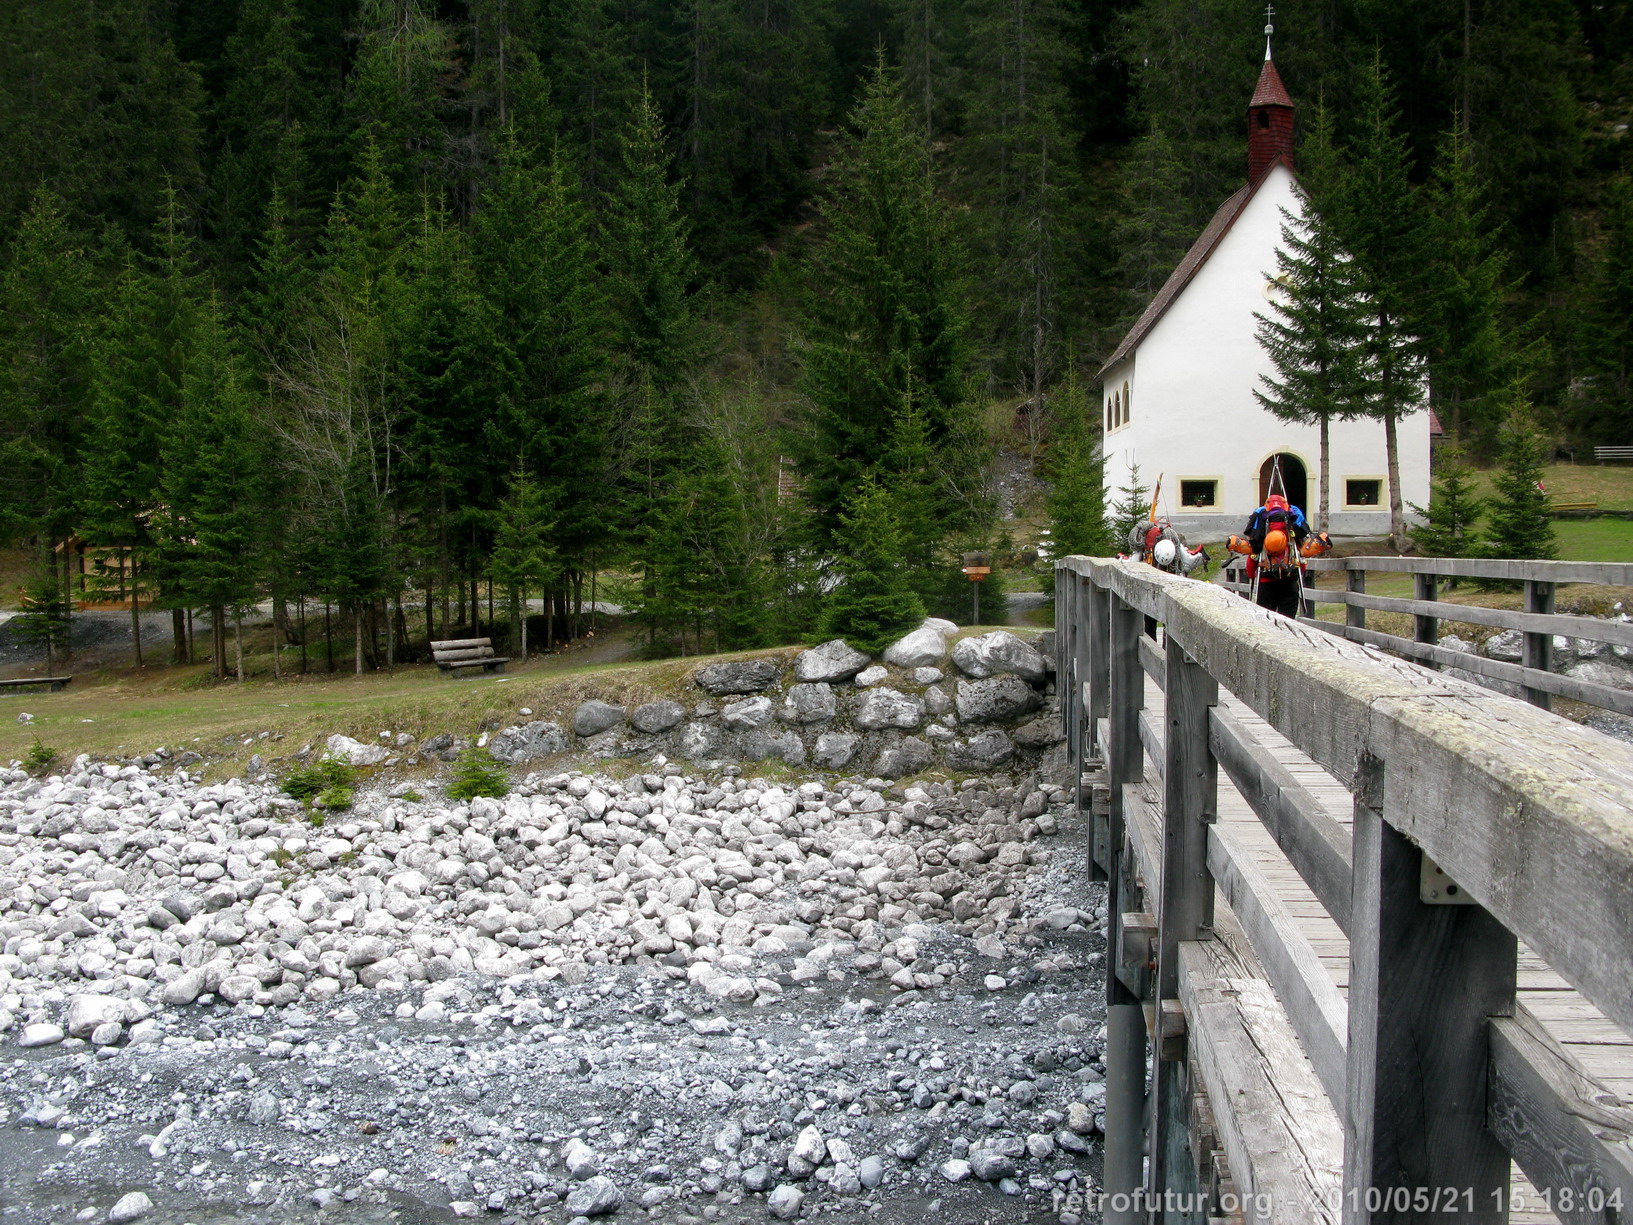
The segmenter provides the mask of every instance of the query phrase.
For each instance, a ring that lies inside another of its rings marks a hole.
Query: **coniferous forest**
[[[290,643],[319,615],[353,638],[358,669],[423,655],[426,639],[525,632],[535,649],[579,633],[597,586],[616,573],[654,651],[738,650],[830,631],[863,640],[924,614],[968,611],[959,553],[994,547],[999,523],[987,468],[999,437],[1053,449],[1059,502],[1097,530],[1105,501],[1094,479],[1093,372],[1245,171],[1245,108],[1263,59],[1265,6],[1253,0],[21,0],[0,15],[0,544],[31,549],[37,610],[69,598],[71,540],[107,559],[99,581],[184,617],[203,612],[224,673],[239,615],[266,600]],[[1321,132],[1314,199],[1330,189],[1373,301],[1395,310],[1441,419],[1471,459],[1494,456],[1517,401],[1556,446],[1633,440],[1633,12],[1585,0],[1320,0],[1274,11],[1276,62],[1297,104],[1301,139]]]

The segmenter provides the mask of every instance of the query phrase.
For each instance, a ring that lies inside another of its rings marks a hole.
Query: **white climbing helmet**
[[[1174,564],[1176,557],[1176,547],[1173,541],[1169,539],[1162,539],[1157,542],[1153,551],[1154,560],[1159,567],[1170,567]]]

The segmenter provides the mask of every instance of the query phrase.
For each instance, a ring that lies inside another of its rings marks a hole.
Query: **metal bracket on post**
[[[1476,905],[1475,900],[1462,889],[1427,855],[1420,852],[1421,858],[1420,883],[1420,899],[1424,904],[1445,906]]]

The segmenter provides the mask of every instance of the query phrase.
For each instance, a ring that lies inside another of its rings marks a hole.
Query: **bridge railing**
[[[1143,1186],[1150,1195],[1188,1185],[1178,1167],[1188,1079],[1204,1081],[1246,1220],[1506,1221],[1511,1158],[1567,1222],[1633,1219],[1633,1113],[1516,1005],[1518,941],[1523,941],[1625,1033],[1633,1030],[1633,748],[1539,710],[1254,607],[1219,587],[1176,578],[1139,564],[1074,557],[1056,563],[1057,669],[1069,750],[1078,769],[1097,768],[1109,794],[1092,816],[1095,874],[1111,884],[1106,1192],[1128,1192],[1140,1178],[1139,1128],[1150,1135]],[[1292,1094],[1293,1070],[1266,1058],[1266,1038],[1229,1032],[1215,928],[1222,920],[1248,941],[1341,1126],[1341,1178],[1287,1158],[1294,1144],[1246,1105]],[[1347,1000],[1248,850],[1215,820],[1220,766],[1350,944]],[[1219,701],[1227,690],[1352,793],[1353,827],[1345,828]],[[1126,1102],[1143,1091],[1145,1034],[1152,1036],[1151,1091],[1135,1118]],[[1155,786],[1161,792],[1156,829],[1131,814]],[[1144,708],[1147,674],[1165,694],[1161,721]],[[1108,1200],[1107,1222],[1146,1219]],[[1163,623],[1163,646],[1142,632],[1147,617]],[[1216,892],[1231,913],[1215,917]],[[1128,1027],[1143,1003],[1145,1026]]]
[[[1327,631],[1352,641],[1379,647],[1431,666],[1453,667],[1487,678],[1520,686],[1526,700],[1547,710],[1556,695],[1633,717],[1633,691],[1554,672],[1553,637],[1559,635],[1633,650],[1633,622],[1554,613],[1557,587],[1571,582],[1633,588],[1633,563],[1606,563],[1361,556],[1308,559],[1310,573],[1337,572],[1345,574],[1345,590],[1306,587],[1307,604],[1344,604],[1345,622],[1311,621]],[[1523,633],[1522,663],[1494,659],[1437,645],[1441,620]],[[1525,610],[1491,608],[1440,599],[1444,582],[1475,579],[1497,580],[1523,585]],[[1368,574],[1405,574],[1413,577],[1414,597],[1407,599],[1367,593]],[[1367,610],[1408,614],[1414,620],[1412,637],[1384,633],[1367,626]],[[1242,594],[1245,582],[1220,584]]]

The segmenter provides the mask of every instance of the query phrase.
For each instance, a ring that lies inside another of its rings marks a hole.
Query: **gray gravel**
[[[0,1219],[48,1222],[116,1219],[211,1222],[647,1219],[678,1222],[788,1219],[1023,1222],[1047,1210],[1054,1194],[1094,1186],[1102,1106],[1103,897],[1087,885],[1081,842],[1059,789],[1001,777],[899,790],[862,778],[779,785],[737,777],[687,778],[658,762],[634,781],[570,773],[529,776],[514,799],[487,806],[374,795],[318,831],[268,789],[241,782],[202,787],[158,757],[118,766],[78,761],[67,777],[42,784],[9,772],[0,783]],[[663,823],[679,843],[660,854]]]

